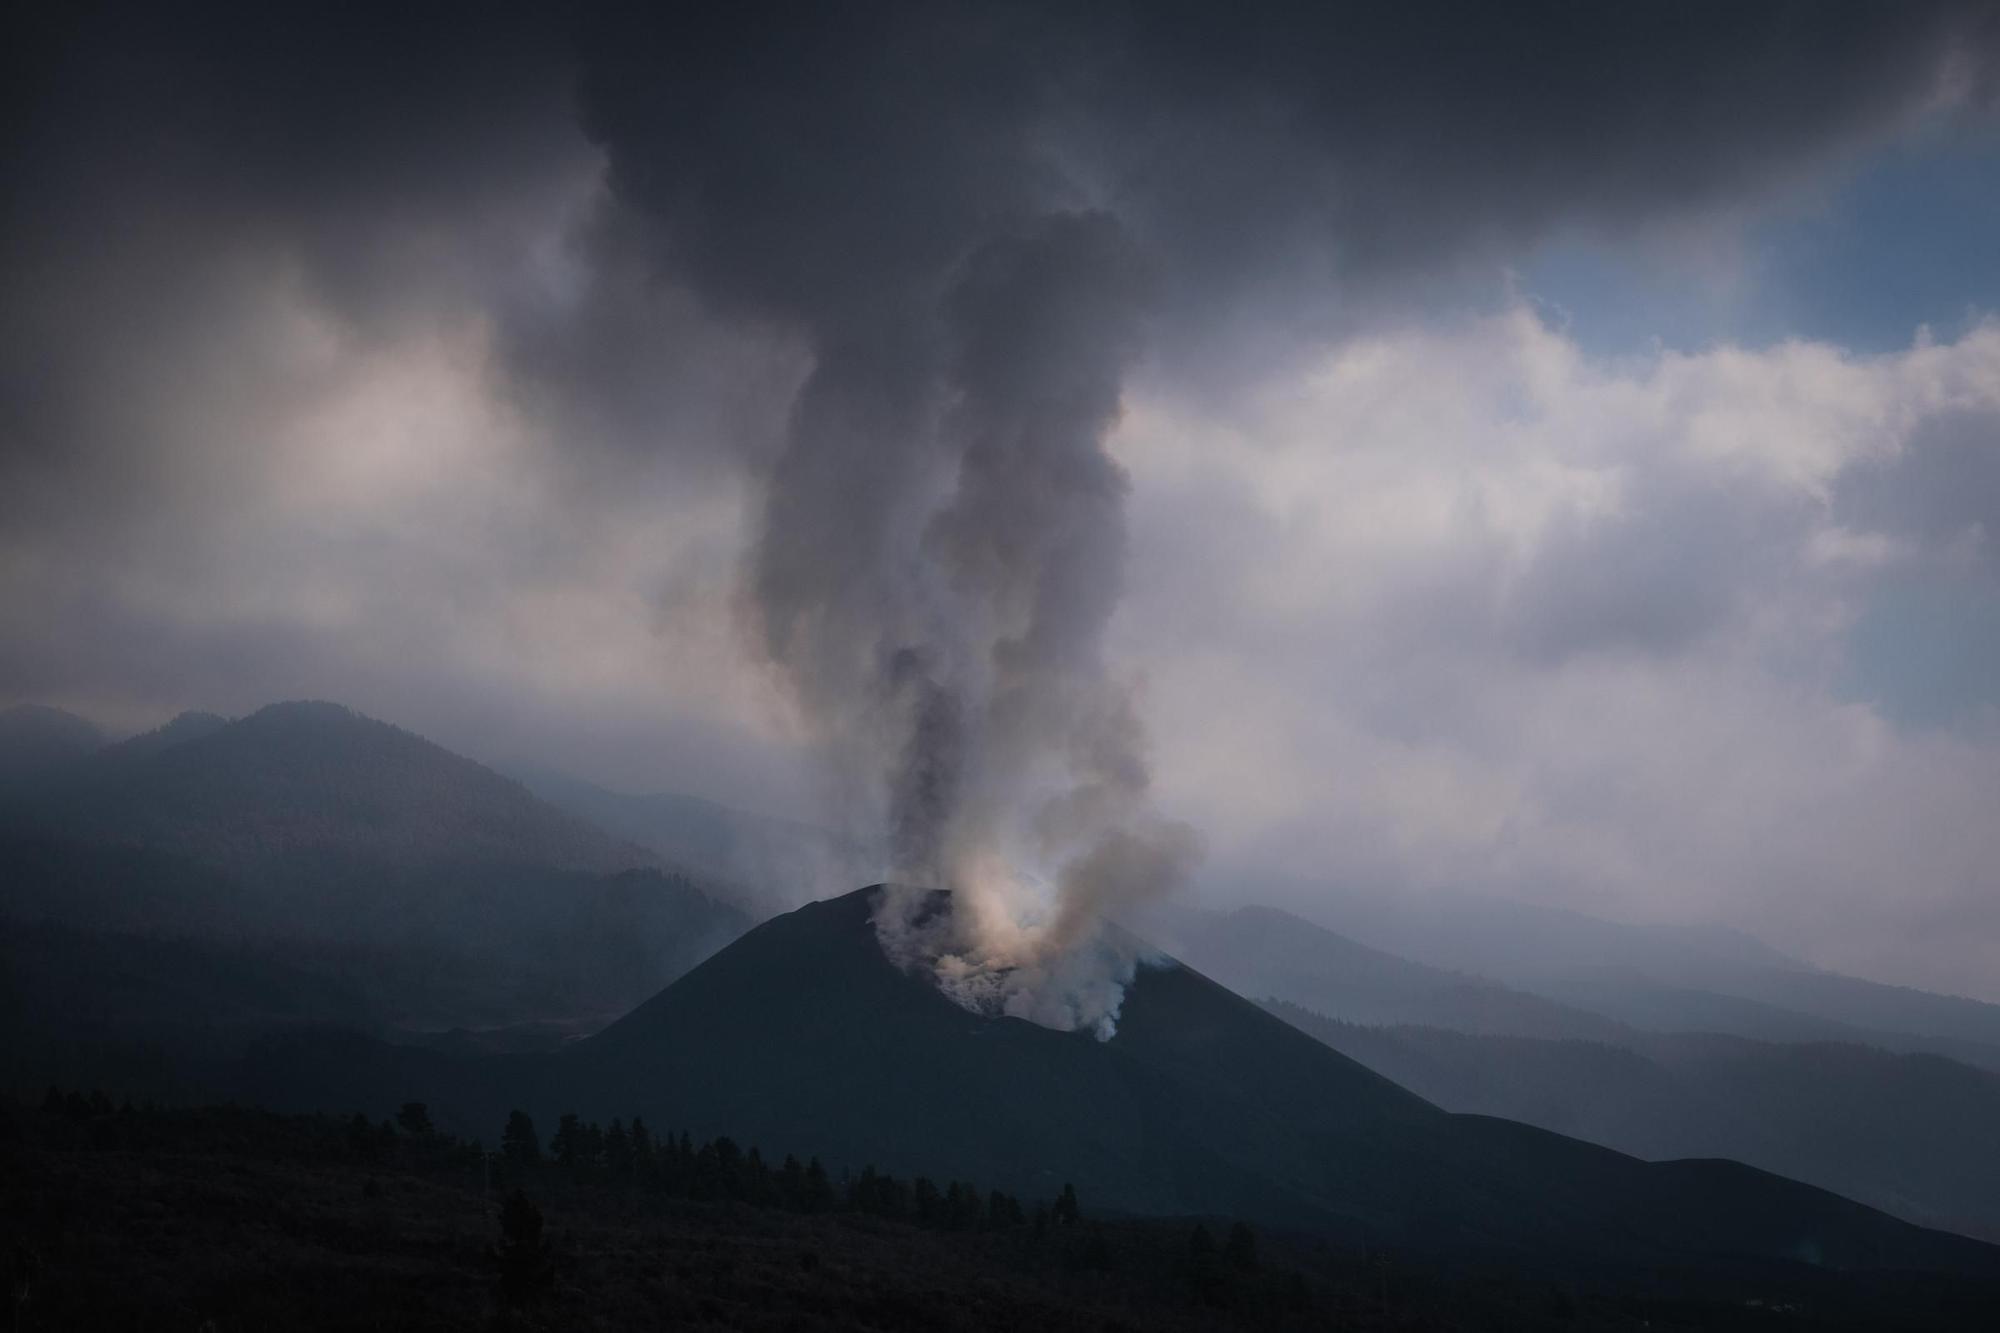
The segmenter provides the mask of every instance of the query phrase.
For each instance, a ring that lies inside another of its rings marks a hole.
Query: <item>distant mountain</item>
[[[829,831],[808,824],[756,814],[697,797],[675,793],[636,794],[614,791],[550,771],[527,771],[520,776],[527,787],[544,800],[655,853],[669,863],[731,886],[734,895],[761,916],[838,891],[844,886],[874,878],[879,871],[856,845]]]
[[[230,725],[230,719],[218,714],[190,709],[179,714],[161,726],[107,746],[97,756],[92,767],[100,777],[107,768],[138,763],[177,745],[210,735]]]
[[[0,796],[32,789],[41,784],[67,776],[80,762],[103,746],[106,739],[94,723],[61,709],[25,703],[0,710]]]
[[[595,1030],[742,933],[751,924],[736,907],[713,899],[685,879],[649,869],[599,875],[524,867],[465,867],[317,882],[306,892],[249,886],[186,862],[126,848],[0,840],[0,911],[6,932],[26,938],[38,929],[59,929],[81,985],[95,981],[100,961],[124,958],[116,941],[123,936],[197,948],[203,956],[271,964],[313,981],[310,992],[332,984],[351,994],[379,1024],[438,1031],[547,1022]],[[0,992],[12,993],[24,1023],[62,1032],[72,1016],[59,991],[21,984],[17,971],[48,956],[0,952]],[[128,1010],[109,1011],[104,1036],[122,1013],[134,1041],[157,1042],[179,1012]],[[351,1012],[321,1015],[351,1025]]]
[[[1419,964],[1370,948],[1281,910],[1247,906],[1228,912],[1179,911],[1164,919],[1175,951],[1183,960],[1245,996],[1275,996],[1346,1022],[1369,1024],[1419,1024],[1472,1032],[1613,1040],[1629,1035],[1621,1025],[1591,1012],[1474,976]]]
[[[1450,1110],[1511,1118],[1648,1158],[1728,1157],[1837,1191],[1915,1222],[2000,1240],[2000,1075],[1931,1055],[1894,1054],[1858,1045],[1824,1043],[1781,1045],[1727,1037],[1689,1035],[1640,1037],[1633,1046],[1471,1034],[1424,1027],[1370,1027],[1334,1021],[1292,1005],[1273,1002],[1271,1011],[1357,1061]]]
[[[1878,983],[1816,968],[1744,968],[1710,979],[1710,987],[1750,1000],[1786,1007],[1838,1022],[1871,1034],[1912,1033],[1956,1044],[1939,1048],[2000,1070],[2000,1005],[1967,998]]]
[[[479,863],[534,864],[569,870],[613,871],[658,864],[655,857],[533,797],[522,785],[399,728],[326,702],[277,703],[234,723],[186,718],[84,766],[37,810],[46,828],[72,839],[148,847],[242,874],[291,869],[322,855],[395,867]]]
[[[1582,1039],[1636,1046],[1653,1034],[1676,1032],[1717,1033],[1770,1042],[1846,1042],[1943,1055],[2000,1070],[2000,1045],[1954,1035],[1980,1032],[1986,1006],[1971,1001],[1879,986],[1834,974],[1734,961],[1746,953],[1730,933],[1722,957],[1689,953],[1687,933],[1674,936],[1679,971],[1695,967],[1716,985],[1800,1000],[1815,1007],[1801,1010],[1743,994],[1666,984],[1631,966],[1572,966],[1568,971],[1529,973],[1534,989],[1418,963],[1367,946],[1276,908],[1247,907],[1227,913],[1172,908],[1149,916],[1146,926],[1163,932],[1177,954],[1245,995],[1277,999],[1343,1022],[1373,1025],[1413,1025],[1495,1035]],[[1578,948],[1611,938],[1610,957],[1627,959],[1645,950],[1616,926],[1604,931],[1581,928]],[[1913,1031],[1864,1026],[1827,1016],[1827,1011],[1910,1021]]]
[[[1936,1053],[2000,1072],[2000,1034],[1985,1019],[1985,1011],[2000,1009],[1975,1001],[1904,990],[1829,973],[1754,968],[1710,973],[1710,988],[1665,984],[1643,973],[1621,969],[1582,967],[1541,977],[1535,985],[1542,993],[1576,1006],[1590,1008],[1635,1029],[1652,1033],[1697,1032],[1721,1034],[1768,1042],[1845,1042],[1876,1046],[1888,1051]],[[1985,1040],[1958,1035],[1967,1031],[1983,1033]]]
[[[1355,940],[1424,964],[1472,973],[1647,1032],[1716,1032],[1765,1041],[1853,1041],[1900,1051],[1930,1051],[2000,1071],[2000,1005],[1876,983],[1807,966],[1739,931],[1717,927],[1624,924],[1572,912],[1470,894],[1374,895],[1328,889],[1311,914]],[[1306,998],[1273,990],[1266,993],[1327,1012]]]
[[[686,877],[663,870],[654,856],[538,799],[519,784],[398,728],[329,704],[280,704],[235,722],[196,713],[85,758],[62,779],[17,802],[0,842],[0,916],[76,929],[241,945],[306,973],[352,987],[386,1022],[442,1028],[591,1020],[601,1025],[748,928],[748,918]]]
[[[1468,972],[1516,984],[1583,965],[1640,972],[1674,984],[1696,986],[1713,971],[1749,967],[1799,968],[1804,965],[1741,930],[1711,925],[1637,924],[1606,920],[1573,910],[1536,905],[1468,891],[1375,892],[1334,885],[1273,884],[1264,886],[1271,900],[1292,903],[1313,920],[1371,946],[1435,966]]]
[[[650,1122],[817,1153],[836,1165],[967,1176],[1037,1198],[1070,1181],[1102,1211],[1245,1216],[1363,1243],[1531,1260],[1557,1253],[1630,1266],[1805,1260],[1831,1268],[1945,1268],[1996,1274],[2000,1250],[1911,1226],[1821,1191],[1723,1161],[1651,1164],[1520,1124],[1441,1111],[1183,966],[1169,962],[1138,973],[1111,1041],[970,1014],[884,958],[870,924],[870,891],[808,906],[762,925],[599,1035],[556,1056],[463,1058],[357,1040],[301,1039],[267,1046],[247,1073],[242,1095],[280,1106],[385,1106],[412,1097],[468,1124],[489,1124],[511,1104],[541,1117],[572,1109],[591,1119],[640,1113]]]

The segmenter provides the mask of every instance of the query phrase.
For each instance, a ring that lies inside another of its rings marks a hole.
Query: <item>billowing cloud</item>
[[[1866,358],[1811,343],[1601,362],[1525,307],[1436,329],[1346,344],[1308,377],[1269,385],[1252,413],[1206,422],[1179,410],[1135,411],[1116,445],[1135,476],[1135,594],[1120,627],[1119,655],[1147,665],[1161,781],[1172,808],[1198,813],[1215,851],[1214,890],[1226,894],[1277,881],[1423,890],[1475,886],[1591,910],[1735,922],[1828,963],[1991,995],[1993,833],[1977,812],[2000,777],[2000,736],[1990,702],[1949,730],[1900,728],[1894,703],[1854,691],[1855,636],[1881,601],[1908,606],[1912,579],[1950,591],[1964,575],[1950,564],[1911,565],[1924,543],[1963,550],[1979,466],[1950,452],[2000,426],[2000,327],[1983,323],[1956,341]],[[1929,472],[1949,464],[1961,485],[1940,489]]]
[[[799,745],[818,730],[796,665],[833,692],[882,683],[825,670],[818,622],[917,624],[949,592],[959,630],[903,636],[931,652],[874,703],[916,717],[926,690],[1005,640],[1062,687],[1063,707],[988,717],[987,741],[1059,746],[1078,804],[1144,805],[1143,723],[1171,810],[1210,835],[1220,877],[1254,869],[1491,887],[1633,914],[1726,915],[1835,961],[1966,987],[1986,845],[1971,793],[1991,788],[1990,661],[1992,330],[1870,359],[1812,342],[1605,363],[1521,307],[1480,317],[1524,248],[1580,233],[1609,248],[1662,227],[1732,228],[1914,128],[1992,105],[1996,23],[1981,4],[1251,6],[947,4],[640,8],[504,6],[41,10],[10,33],[0,246],[0,696],[61,701],[134,725],[188,704],[238,712],[278,696],[332,695],[496,759],[534,754],[607,779],[811,808]],[[1116,837],[1072,861],[1081,875],[1152,863]],[[924,579],[882,579],[881,551],[922,554]]]

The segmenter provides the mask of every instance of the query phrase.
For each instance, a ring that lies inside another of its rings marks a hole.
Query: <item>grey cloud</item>
[[[375,340],[479,305],[510,276],[525,213],[587,146],[567,117],[567,84],[547,16],[502,6],[410,11],[329,5],[182,7],[117,5],[24,7],[10,17],[10,54],[29,74],[17,88],[0,154],[8,185],[0,238],[10,297],[0,308],[0,469],[25,475],[9,520],[61,526],[34,483],[94,518],[121,519],[165,493],[214,487],[227,505],[245,460],[218,452],[185,418],[229,398],[233,411],[263,401],[278,415],[310,385],[265,357],[276,298],[291,295],[356,339]]]
[[[1283,350],[1274,339],[1375,307],[1367,286],[1557,225],[1613,226],[1736,198],[1902,122],[1931,95],[1948,60],[1990,83],[1994,24],[1984,7],[1958,4],[1397,6],[947,5],[745,5],[647,12],[592,5],[41,7],[12,17],[0,248],[15,283],[0,335],[0,394],[12,424],[0,449],[60,468],[73,455],[113,461],[145,453],[144,431],[82,408],[95,376],[143,373],[147,349],[211,322],[202,301],[277,270],[303,275],[316,302],[364,332],[450,304],[494,310],[521,386],[567,434],[661,446],[652,415],[673,402],[643,365],[682,363],[697,338],[672,312],[683,282],[725,310],[773,321],[895,321],[913,293],[935,294],[973,244],[1050,210],[1108,207],[1159,265],[1162,310],[1155,350],[1179,353],[1179,375],[1214,385]],[[627,161],[617,188],[638,206],[580,222],[573,240],[582,296],[552,304],[522,286],[524,200],[589,169],[583,130],[604,142],[647,143],[643,169]],[[726,412],[674,437],[739,435],[765,461],[774,432]],[[785,372],[747,355],[723,371],[768,402]],[[875,337],[871,327],[820,328],[818,343]],[[581,117],[570,100],[581,65]]]
[[[716,318],[661,259],[647,219],[607,193],[593,188],[556,246],[557,275],[507,291],[493,308],[499,391],[534,419],[575,470],[621,486],[633,467],[666,460],[708,481],[769,465],[783,439],[788,404],[812,365],[799,340]]]
[[[1172,256],[1181,336],[1195,329],[1193,357],[1225,359],[1240,374],[1246,356],[1285,355],[1256,325],[1276,323],[1286,336],[1356,327],[1468,266],[1491,265],[1557,229],[1619,234],[1713,209],[1750,210],[1854,149],[1902,126],[1931,102],[1947,69],[1991,70],[1997,36],[1990,12],[1973,5],[1779,4],[1484,5],[1443,3],[1354,7],[1297,3],[1218,9],[1194,3],[1129,9],[1112,55],[1080,76],[1077,100],[1097,115],[1095,172],[1148,243]],[[1200,339],[1198,330],[1220,324],[1227,339]]]
[[[439,5],[415,9],[342,5],[177,7],[115,4],[39,8],[21,17],[15,56],[35,73],[10,119],[5,155],[11,186],[4,236],[11,262],[47,262],[49,246],[74,277],[110,249],[144,246],[177,221],[207,233],[173,238],[181,245],[218,250],[261,243],[283,249],[303,264],[320,299],[359,320],[437,299],[442,270],[478,283],[490,280],[481,230],[550,161],[576,151],[558,21],[552,12],[525,6]]]
[[[582,27],[584,121],[604,143],[648,146],[623,158],[619,188],[662,220],[667,247],[705,293],[733,308],[782,319],[879,318],[912,291],[936,289],[976,235],[998,233],[1043,209],[1107,208],[1162,262],[1163,348],[1180,348],[1186,374],[1285,352],[1272,338],[1331,328],[1473,253],[1493,259],[1559,226],[1616,231],[1764,196],[1908,122],[1938,96],[1947,71],[1989,71],[1997,34],[1988,10],[1974,4],[1333,5],[1274,2],[1226,9],[1197,4],[737,6],[697,15],[587,9]]]
[[[2000,709],[2000,415],[1961,411],[1926,421],[1897,453],[1851,466],[1836,482],[1833,510],[1836,519],[1854,532],[1891,538],[1898,556],[1869,586],[1849,636],[1842,683],[1849,693],[1871,701],[1894,719],[1915,726],[1945,726],[1983,710]]]
[[[1772,593],[1771,581],[1785,579],[1818,513],[1811,501],[1718,469],[1705,475],[1683,468],[1649,466],[1636,462],[1623,487],[1624,503],[1616,513],[1563,512],[1542,536],[1524,572],[1503,594],[1505,631],[1520,652],[1545,665],[1589,652],[1625,652],[1668,658],[1725,627],[1746,604]]]
[[[1834,498],[1834,515],[1847,527],[1926,545],[1934,558],[1940,546],[1954,546],[1984,562],[2000,576],[2000,416],[1989,412],[1957,412],[1926,420],[1902,449],[1890,456],[1869,459],[1848,469],[1838,480]]]
[[[149,616],[90,586],[152,563],[191,579],[272,556],[210,536],[279,487],[264,441],[321,387],[322,364],[276,360],[271,330],[304,307],[347,361],[394,353],[435,324],[490,326],[495,394],[535,422],[561,482],[531,477],[544,527],[482,525],[470,575],[415,581],[417,596],[531,600],[581,546],[657,503],[665,530],[739,468],[758,489],[745,585],[760,638],[845,757],[888,779],[877,816],[909,833],[904,862],[924,871],[1032,784],[1025,833],[1062,849],[1075,878],[1125,895],[1132,865],[1166,880],[1189,840],[1151,817],[1141,710],[1105,666],[1104,641],[1125,580],[1124,479],[1103,444],[1136,366],[1202,393],[1266,371],[1296,345],[1406,304],[1424,283],[1570,227],[1616,231],[1675,214],[1740,207],[1907,124],[1928,106],[1948,65],[1991,81],[1991,11],[1971,4],[1220,6],[1193,3],[943,4],[525,6],[46,9],[19,17],[9,43],[0,253],[14,282],[0,321],[1,570],[22,586],[63,565],[65,636],[0,656],[0,691],[36,690],[68,673],[114,691],[119,642],[147,642]],[[1671,487],[1620,529],[1561,528],[1516,603],[1523,652],[1545,662],[1608,645],[1670,653],[1728,614],[1722,551],[1751,539],[1727,502]],[[370,604],[363,622],[320,631],[209,607],[215,674],[237,692],[295,693],[313,642],[345,634],[347,671],[393,701],[374,665],[405,649],[436,664],[466,651]],[[200,643],[180,641],[130,688],[159,695],[203,678]],[[304,569],[329,548],[394,538],[301,533],[284,553]],[[1459,597],[1464,616],[1506,613],[1497,593]],[[6,607],[9,636],[27,635],[42,606]],[[435,712],[439,692],[417,681],[401,697]],[[1424,587],[1467,583],[1453,566]]]

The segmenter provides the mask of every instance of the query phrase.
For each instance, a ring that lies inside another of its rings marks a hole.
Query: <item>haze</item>
[[[1032,567],[1060,581],[1113,569],[1049,660],[1136,720],[1116,827],[1193,829],[1188,900],[1281,903],[1336,929],[1355,897],[1434,905],[1483,894],[1626,921],[1737,926],[1795,957],[1876,980],[2000,1001],[2000,478],[2000,28],[1987,5],[1770,5],[1374,10],[932,6],[847,24],[810,9],[774,27],[746,9],[658,25],[512,11],[374,25],[272,15],[190,26],[161,14],[30,14],[9,42],[0,405],[0,701],[54,704],[133,733],[194,707],[239,717],[278,699],[333,698],[509,771],[552,770],[620,790],[685,792],[887,843],[881,802],[856,798],[852,683],[773,637],[773,571],[883,570],[826,554],[932,512],[895,502],[898,394],[1006,398],[1038,326],[993,315],[995,372],[912,349],[937,277],[998,236],[1081,265],[1018,268],[1106,323],[1047,367],[1101,389],[1073,425],[1078,459],[1105,457],[1101,553]],[[801,483],[810,506],[851,482],[853,507],[775,528],[787,467],[831,383],[843,397],[842,465]],[[925,644],[987,644],[955,610]],[[1096,240],[1048,239],[1047,218],[1090,218]],[[1000,543],[1043,507],[986,510]],[[796,881],[792,900],[858,886]]]

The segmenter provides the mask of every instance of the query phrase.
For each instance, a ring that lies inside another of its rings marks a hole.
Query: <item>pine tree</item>
[[[688,1197],[698,1200],[723,1198],[726,1187],[715,1142],[703,1143],[695,1154],[690,1166],[688,1190]]]
[[[945,1225],[952,1229],[975,1229],[980,1220],[980,1202],[976,1189],[971,1184],[961,1181],[952,1181],[948,1186],[945,1199]]]
[[[727,1136],[720,1136],[712,1142],[714,1153],[715,1187],[720,1196],[729,1199],[738,1199],[744,1197],[744,1179],[743,1156],[740,1148],[735,1141]]]
[[[423,1102],[411,1101],[403,1104],[399,1110],[396,1119],[397,1124],[404,1132],[413,1136],[428,1136],[434,1132],[434,1127],[428,1113],[427,1105]]]
[[[1239,1221],[1232,1226],[1224,1246],[1224,1256],[1231,1267],[1244,1271],[1253,1270],[1257,1267],[1255,1234],[1246,1223]]]
[[[779,1173],[778,1186],[781,1199],[788,1208],[801,1209],[805,1208],[805,1174],[803,1166],[794,1155],[787,1154]]]
[[[621,1120],[614,1117],[605,1133],[604,1150],[606,1168],[614,1180],[628,1180],[632,1173],[633,1157],[631,1141]]]
[[[552,1135],[548,1145],[556,1164],[574,1174],[578,1169],[584,1152],[583,1131],[579,1118],[575,1112],[566,1112],[560,1116],[557,1130]]]
[[[512,1305],[530,1304],[544,1295],[552,1284],[553,1274],[546,1247],[542,1240],[543,1216],[521,1190],[517,1189],[504,1202],[500,1220],[502,1239],[497,1251],[503,1298]]]
[[[1218,1270],[1216,1242],[1205,1224],[1197,1223],[1188,1238],[1185,1269],[1195,1302],[1203,1304],[1215,1303],[1219,1298],[1221,1287],[1221,1276]]]
[[[1073,1224],[1080,1220],[1080,1211],[1077,1196],[1072,1183],[1066,1183],[1053,1208],[1053,1217],[1056,1222],[1064,1224]]]
[[[768,1206],[776,1201],[776,1190],[769,1170],[758,1148],[753,1145],[744,1160],[742,1170],[744,1184],[743,1197],[757,1206]]]
[[[806,1212],[818,1213],[831,1210],[834,1200],[831,1184],[826,1171],[817,1156],[811,1158],[806,1168],[804,1204]]]
[[[1005,1229],[1021,1226],[1024,1221],[1023,1211],[1019,1201],[1012,1196],[995,1189],[989,1195],[987,1206],[988,1224],[997,1229]]]
[[[532,1119],[522,1110],[511,1111],[503,1132],[501,1141],[503,1157],[510,1163],[518,1166],[536,1163],[541,1159],[541,1147]]]

